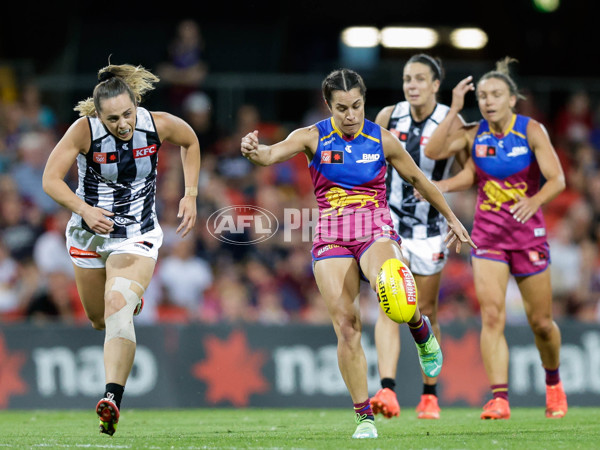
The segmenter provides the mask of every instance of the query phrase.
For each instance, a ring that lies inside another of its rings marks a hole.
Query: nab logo
[[[239,205],[222,208],[216,211],[208,218],[206,225],[208,231],[213,237],[222,242],[235,245],[250,245],[265,241],[273,236],[278,229],[279,225],[276,216],[265,208],[247,205]]]
[[[155,154],[157,151],[157,145],[155,144],[150,146],[142,148],[134,149],[133,151],[133,155],[135,159],[148,156]]]

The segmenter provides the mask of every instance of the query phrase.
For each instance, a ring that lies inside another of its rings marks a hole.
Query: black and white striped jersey
[[[432,206],[426,201],[419,201],[414,195],[414,187],[402,179],[393,167],[389,165],[386,179],[388,202],[391,210],[395,228],[402,237],[412,239],[421,239],[445,233],[447,226],[445,218]],[[390,118],[388,129],[401,141],[405,148],[426,176],[431,180],[437,181],[447,177],[454,161],[454,157],[444,160],[433,160],[425,157],[424,150],[428,140],[438,125],[446,117],[450,107],[438,103],[431,115],[422,122],[415,122],[412,118],[410,112],[410,104],[405,101],[396,104]]]
[[[92,138],[90,150],[86,155],[80,154],[77,159],[79,183],[75,193],[88,204],[113,212],[114,230],[109,237],[122,238],[130,238],[147,232],[158,226],[155,201],[158,153],[161,143],[151,113],[142,107],[137,107],[136,124],[132,139],[128,141],[122,141],[110,133],[98,118],[88,118]],[[75,214],[84,229],[92,232],[79,215]]]

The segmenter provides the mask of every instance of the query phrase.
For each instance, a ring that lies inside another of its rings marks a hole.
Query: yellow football
[[[398,323],[406,323],[414,316],[417,305],[417,287],[413,275],[407,266],[397,259],[388,259],[383,265],[377,277],[377,295],[380,306],[389,318]]]

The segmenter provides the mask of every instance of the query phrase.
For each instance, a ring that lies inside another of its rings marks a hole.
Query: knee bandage
[[[121,277],[115,277],[113,285],[109,290],[119,292],[124,298],[127,304],[117,312],[106,318],[105,322],[106,328],[105,343],[115,338],[120,337],[131,341],[136,342],[135,332],[133,322],[133,312],[140,300],[140,296],[130,288],[132,284],[138,285],[143,291],[144,289],[142,285],[135,281]]]

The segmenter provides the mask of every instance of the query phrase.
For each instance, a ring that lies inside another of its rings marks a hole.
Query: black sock
[[[432,385],[423,384],[423,394],[426,395],[432,395],[437,396],[436,384]]]
[[[395,383],[394,379],[390,378],[382,378],[381,380],[381,384],[382,388],[388,388],[393,391],[395,391],[395,387],[396,383]]]
[[[124,386],[118,384],[112,383],[107,383],[106,386],[106,390],[104,394],[104,398],[108,398],[113,400],[120,411],[120,406],[124,390]]]

